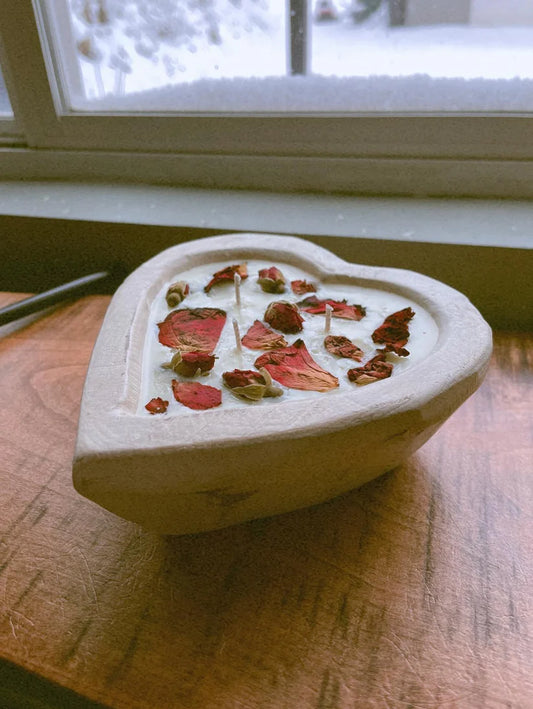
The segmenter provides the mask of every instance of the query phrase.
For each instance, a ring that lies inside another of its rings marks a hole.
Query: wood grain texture
[[[122,709],[179,707],[185,709],[334,709],[386,707],[433,709],[437,707],[529,709],[533,704],[531,625],[532,549],[532,399],[533,335],[497,334],[491,368],[483,387],[456,412],[430,441],[400,468],[354,492],[318,507],[201,535],[161,537],[119,519],[79,496],[71,487],[71,464],[81,392],[91,349],[110,298],[95,295],[0,330],[0,656],[95,701]],[[2,295],[0,305],[22,296]]]

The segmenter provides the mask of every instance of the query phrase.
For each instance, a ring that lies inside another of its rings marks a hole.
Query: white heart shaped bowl
[[[359,486],[393,468],[418,449],[482,382],[492,350],[491,329],[465,296],[438,281],[410,271],[354,265],[303,239],[263,234],[233,234],[197,240],[172,247],[146,262],[127,278],[112,298],[92,355],[83,394],[73,469],[74,486],[81,494],[118,515],[164,534],[180,534],[204,531],[320,503]],[[430,316],[436,326],[435,343],[427,355],[396,375],[367,386],[352,385],[336,392],[318,393],[308,399],[272,400],[272,406],[221,407],[204,411],[184,410],[184,414],[150,416],[142,413],[143,379],[143,356],[153,301],[167,284],[188,269],[217,262],[236,263],[256,258],[272,264],[289,264],[309,273],[323,285],[344,283],[405,298]]]

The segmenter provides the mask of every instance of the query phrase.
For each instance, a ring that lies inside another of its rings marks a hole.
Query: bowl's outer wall
[[[210,248],[234,248],[260,249],[262,244],[275,245],[279,254],[289,250],[297,261],[299,252],[310,253],[313,260],[333,270],[349,266],[325,250],[300,239],[260,235],[259,248],[256,235],[229,235],[178,246],[154,258],[129,277],[113,300],[93,354],[84,393],[73,472],[74,485],[80,493],[118,515],[161,533],[178,534],[205,531],[322,502],[356,487],[397,466],[429,438],[455,409],[479,387],[485,373],[491,350],[490,328],[463,296],[441,284],[434,286],[450,296],[445,302],[432,304],[443,339],[455,338],[465,346],[464,338],[477,339],[476,355],[455,368],[444,358],[435,356],[435,381],[421,382],[417,392],[410,391],[398,399],[398,405],[387,406],[390,379],[364,388],[376,399],[375,412],[349,417],[341,424],[325,407],[323,425],[313,425],[308,430],[281,430],[278,436],[262,435],[260,424],[254,432],[209,443],[201,438],[189,446],[152,445],[153,419],[142,418],[147,431],[129,426],[135,418],[119,408],[104,414],[102,408],[112,386],[131,409],[140,388],[134,383],[142,375],[138,345],[144,338],[149,303],[146,299],[133,308],[130,301],[143,282],[151,298],[158,290],[153,283],[177,256],[195,252],[209,261]],[[454,298],[458,300],[463,311],[464,333],[449,332],[449,313]],[[405,272],[406,285],[424,301],[419,283],[436,283],[425,277]],[[363,277],[386,283],[388,269],[364,268]],[[116,333],[119,319],[126,339],[105,337],[106,331]],[[273,423],[264,421],[265,431]]]

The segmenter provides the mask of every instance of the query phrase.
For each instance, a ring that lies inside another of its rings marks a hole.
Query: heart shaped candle
[[[358,486],[391,469],[422,445],[482,381],[491,352],[491,330],[466,297],[437,281],[409,271],[352,265],[308,241],[290,237],[243,234],[207,238],[170,248],[141,266],[127,278],[113,297],[94,350],[85,384],[73,470],[75,488],[83,495],[123,517],[160,532],[175,534],[203,531],[319,503]]]

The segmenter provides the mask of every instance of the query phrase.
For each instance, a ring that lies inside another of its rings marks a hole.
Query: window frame
[[[148,165],[155,181],[211,186],[217,186],[217,175],[221,175],[221,186],[270,189],[333,191],[365,191],[364,169],[373,192],[415,194],[476,194],[475,180],[480,181],[479,195],[498,194],[496,184],[500,170],[504,176],[503,196],[531,196],[530,177],[533,167],[533,116],[521,113],[473,114],[364,113],[360,114],[219,114],[193,113],[177,115],[163,114],[76,113],[66,110],[56,77],[54,60],[36,0],[4,0],[0,5],[0,42],[3,46],[2,59],[6,83],[19,128],[28,147],[53,154],[61,161],[87,159],[86,176],[100,176],[114,173],[108,167],[102,171],[103,160],[131,156],[121,162],[129,172],[136,158]],[[464,193],[460,184],[443,185],[442,177],[432,181],[432,171],[452,166],[456,175],[466,175],[470,185]],[[21,156],[2,154],[0,160],[8,166],[8,175],[22,160]],[[30,172],[37,162],[44,171],[46,160],[27,155],[24,159]],[[264,178],[258,186],[256,170],[272,173],[271,187]],[[514,181],[504,177],[514,165],[517,177]],[[402,176],[385,174],[396,166],[403,170]],[[139,180],[138,175],[124,172],[123,179]],[[330,181],[324,169],[337,171]],[[78,177],[83,177],[83,167],[76,167]],[[278,172],[287,169],[286,179]]]

